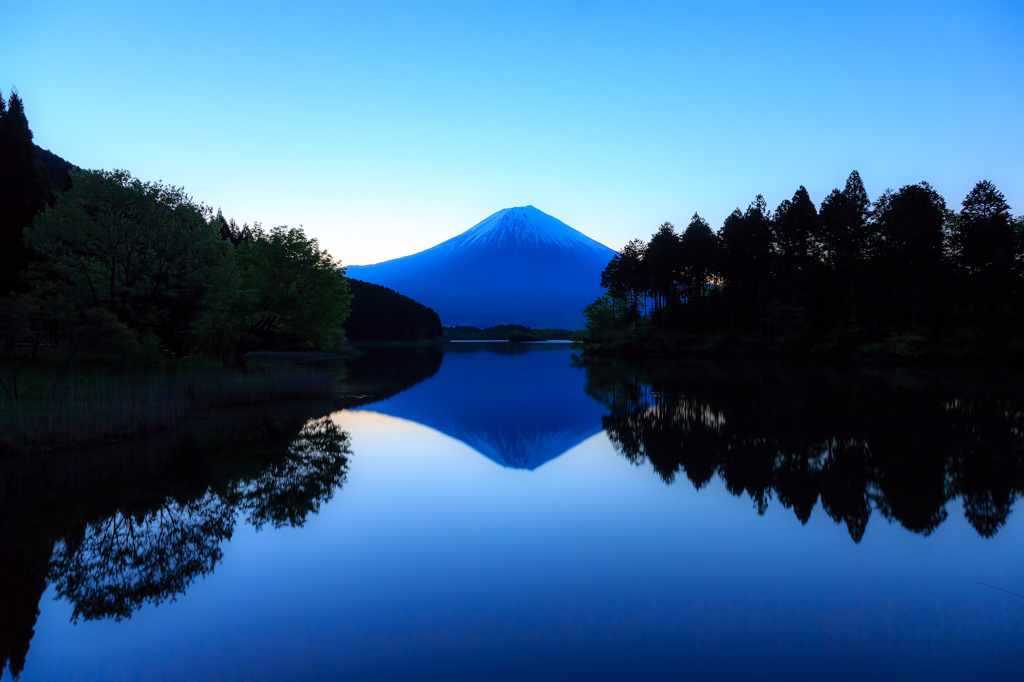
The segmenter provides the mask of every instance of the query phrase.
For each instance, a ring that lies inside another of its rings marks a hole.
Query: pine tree
[[[960,274],[964,281],[963,290],[967,304],[976,311],[988,315],[996,313],[1015,297],[1015,242],[1012,217],[1004,196],[991,181],[981,180],[962,201],[962,210],[955,221],[952,237],[953,248]]]
[[[29,263],[29,252],[25,246],[23,237],[24,229],[30,225],[35,215],[51,201],[52,197],[50,186],[41,164],[20,96],[15,89],[0,112],[0,296],[7,295],[19,286],[19,277]]]

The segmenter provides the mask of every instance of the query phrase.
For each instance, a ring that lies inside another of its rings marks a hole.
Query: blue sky
[[[3,4],[4,28],[0,49],[0,90],[21,92],[37,144],[85,168],[126,168],[138,177],[183,186],[193,197],[241,221],[302,226],[345,264],[371,263],[419,251],[461,232],[500,208],[532,204],[615,249],[634,237],[649,237],[667,219],[682,229],[696,210],[717,229],[727,214],[762,193],[772,208],[804,184],[816,203],[857,168],[872,199],[887,189],[927,179],[955,208],[978,180],[992,179],[1019,216],[1024,206],[1024,2],[593,2],[582,0],[531,2],[119,2],[16,0]]]

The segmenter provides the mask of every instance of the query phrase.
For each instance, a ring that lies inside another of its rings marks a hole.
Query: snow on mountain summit
[[[510,244],[539,246],[551,245],[578,250],[594,250],[605,251],[606,247],[550,215],[529,204],[528,206],[507,208],[496,212],[459,235],[439,245],[438,248],[460,249],[465,248],[477,248],[492,245],[504,246]]]

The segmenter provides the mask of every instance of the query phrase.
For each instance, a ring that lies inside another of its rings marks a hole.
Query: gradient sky
[[[347,265],[371,263],[419,251],[455,235],[501,208],[532,204],[615,249],[634,237],[648,237],[666,219],[683,228],[696,210],[717,229],[730,211],[762,193],[773,208],[804,184],[817,204],[857,168],[872,199],[884,190],[927,179],[955,208],[979,179],[993,180],[1018,216],[1024,209],[1024,2],[594,2],[586,0],[494,2],[179,2],[2,0],[0,87],[6,97],[14,85],[23,97],[36,143],[85,168],[128,169],[139,178],[169,182],[240,222],[300,225]]]

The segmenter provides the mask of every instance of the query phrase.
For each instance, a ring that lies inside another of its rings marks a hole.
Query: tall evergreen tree
[[[784,268],[805,269],[810,252],[810,246],[814,235],[817,231],[818,216],[817,211],[805,187],[801,185],[791,200],[784,200],[777,209],[772,221],[773,243]]]
[[[19,286],[19,278],[29,263],[29,252],[24,243],[23,233],[26,227],[30,226],[35,215],[45,207],[53,197],[47,177],[42,167],[24,109],[24,103],[15,89],[0,112],[0,296],[7,295]]]
[[[712,231],[709,225],[699,214],[695,213],[680,238],[681,274],[681,283],[687,302],[694,303],[699,299],[718,274],[720,247],[718,236]]]
[[[888,325],[897,330],[917,332],[921,324],[933,321],[942,298],[939,278],[942,261],[946,208],[944,199],[925,181],[917,184],[905,186],[895,193],[888,190],[876,201],[874,216],[879,242],[878,259],[885,278],[877,283],[888,290]]]
[[[743,214],[737,209],[727,217],[720,232],[722,247],[722,275],[724,279],[724,294],[735,322],[745,328],[758,322],[763,304],[764,288],[771,270],[772,248],[772,237],[769,212],[763,196],[758,195]]]
[[[646,243],[639,239],[634,239],[627,243],[610,261],[602,273],[601,286],[607,289],[611,297],[621,303],[623,310],[620,319],[637,327],[641,314],[641,303],[647,288],[647,279],[645,262]]]
[[[954,252],[964,283],[962,291],[971,307],[977,312],[992,315],[1014,300],[1015,286],[1015,242],[1012,217],[1004,196],[991,181],[981,180],[962,201],[962,210],[954,223],[952,238]]]
[[[654,305],[654,314],[663,327],[666,322],[667,311],[678,303],[678,294],[676,290],[677,272],[679,265],[679,239],[671,222],[664,222],[651,238],[647,245],[645,253],[646,270],[650,279],[650,287]]]

